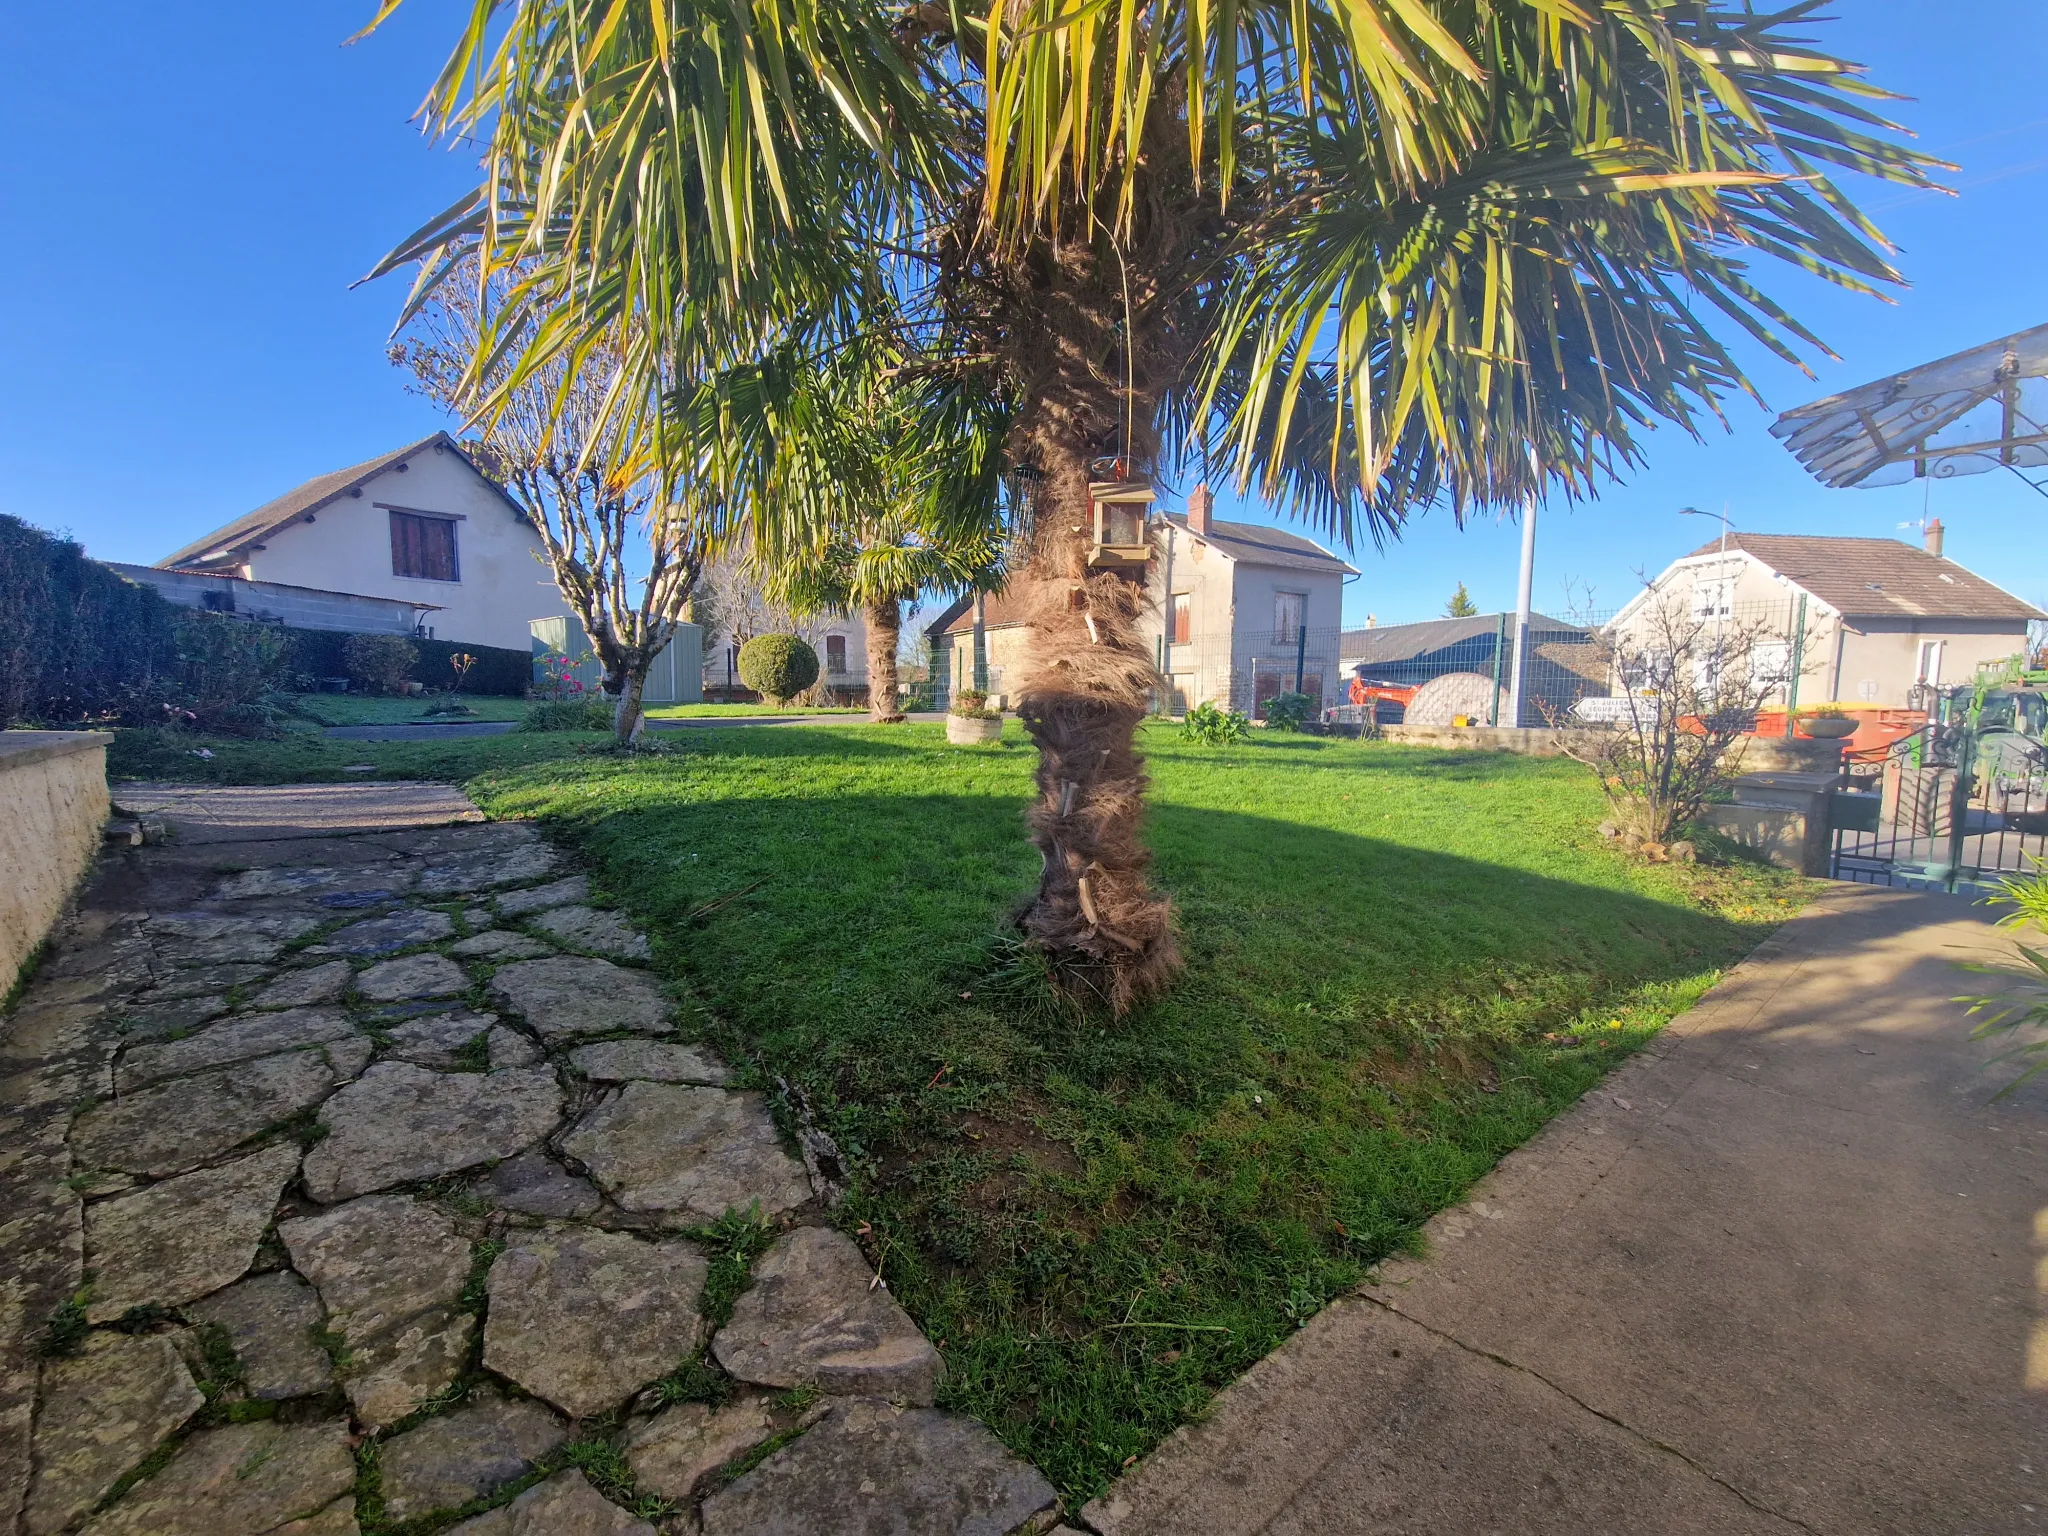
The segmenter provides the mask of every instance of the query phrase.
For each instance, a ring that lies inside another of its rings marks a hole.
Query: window
[[[460,581],[456,545],[456,520],[401,511],[389,511],[393,575],[402,578],[452,582]]]
[[[1919,643],[1916,682],[1938,687],[1941,677],[1944,642],[1940,640],[1924,640]]]
[[[1275,592],[1275,604],[1274,639],[1276,644],[1296,645],[1304,624],[1305,594],[1289,592]]]
[[[1191,621],[1191,594],[1182,593],[1171,595],[1171,623],[1169,641],[1173,644],[1184,644],[1191,643],[1192,626]]]
[[[1707,581],[1696,581],[1692,591],[1691,616],[1695,619],[1731,616],[1732,612],[1732,596],[1735,583],[1731,578]]]
[[[1773,692],[1785,690],[1790,680],[1790,644],[1786,641],[1773,640],[1754,643],[1749,651],[1749,667],[1752,680],[1762,688]]]
[[[847,652],[846,639],[844,635],[833,634],[826,637],[826,669],[829,675],[844,675],[847,670]]]

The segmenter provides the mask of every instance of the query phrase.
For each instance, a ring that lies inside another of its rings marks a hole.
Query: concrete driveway
[[[1388,1536],[1560,1533],[1796,1533],[1988,1536],[2048,1530],[2048,1079],[2001,1100],[1953,996],[1983,985],[1953,962],[2006,949],[2006,939],[1957,898],[1840,886],[1786,927],[1647,1050],[1429,1225],[1429,1258],[1389,1263],[1356,1297],[1333,1305],[1083,1513],[1102,1536],[1272,1532]]]

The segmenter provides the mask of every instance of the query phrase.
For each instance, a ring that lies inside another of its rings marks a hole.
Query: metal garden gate
[[[1854,780],[1861,788],[1833,796],[1831,873],[1837,880],[1951,891],[1980,891],[2003,877],[2031,870],[2048,859],[2048,770],[2038,740],[1985,728],[1962,711],[1938,708],[1927,727],[1892,744],[1874,773],[1858,772]]]

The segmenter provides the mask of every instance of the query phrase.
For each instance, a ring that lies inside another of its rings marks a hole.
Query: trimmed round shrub
[[[784,704],[816,682],[820,669],[816,651],[807,643],[795,635],[771,634],[754,638],[741,647],[737,661],[738,674],[745,686],[759,693],[772,704]]]
[[[418,659],[419,651],[407,638],[391,634],[353,634],[347,640],[344,647],[344,662],[351,681],[363,688],[385,693],[403,693],[408,672]]]

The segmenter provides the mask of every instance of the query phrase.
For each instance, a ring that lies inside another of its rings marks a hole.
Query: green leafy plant
[[[418,660],[418,649],[403,636],[386,634],[357,634],[349,637],[344,646],[344,662],[351,681],[364,688],[383,693],[403,692],[407,673]]]
[[[815,683],[820,671],[817,654],[809,644],[794,634],[760,635],[742,645],[738,655],[737,668],[741,681],[773,705],[784,705]]]
[[[1269,726],[1298,731],[1306,730],[1318,715],[1318,701],[1306,693],[1286,692],[1274,696],[1266,701],[1265,716]]]
[[[1001,718],[1001,712],[987,707],[988,693],[974,689],[964,689],[956,693],[949,707],[949,713],[960,718],[985,720]]]
[[[87,1310],[92,1288],[89,1281],[51,1313],[38,1341],[38,1352],[45,1357],[54,1358],[79,1354],[89,1330]]]
[[[2010,1048],[1994,1057],[1991,1064],[2020,1063],[2023,1069],[1998,1092],[2002,1098],[2048,1069],[2048,952],[2016,942],[2016,960],[2003,963],[1965,965],[1965,970],[2010,978],[2014,984],[1995,994],[1962,996],[1954,1000],[1968,1005],[1967,1016],[1978,1020],[1969,1037],[1974,1041],[2014,1041]],[[2048,863],[2035,858],[2032,872],[2000,880],[1985,905],[2011,905],[2015,910],[1999,918],[1999,928],[2031,928],[2048,933]]]
[[[1203,702],[1189,709],[1183,719],[1180,734],[1181,740],[1217,746],[1245,741],[1249,733],[1249,719],[1243,712],[1220,709],[1211,702]]]
[[[601,700],[590,698],[547,700],[534,703],[518,729],[528,732],[590,731],[609,731],[612,726],[612,709]]]
[[[1988,906],[2012,906],[2015,910],[2000,917],[1997,923],[1998,927],[2019,927],[2032,926],[2048,933],[2048,861],[2028,855],[2034,872],[2001,879],[1995,883],[1994,894],[1986,898],[1984,904]]]

